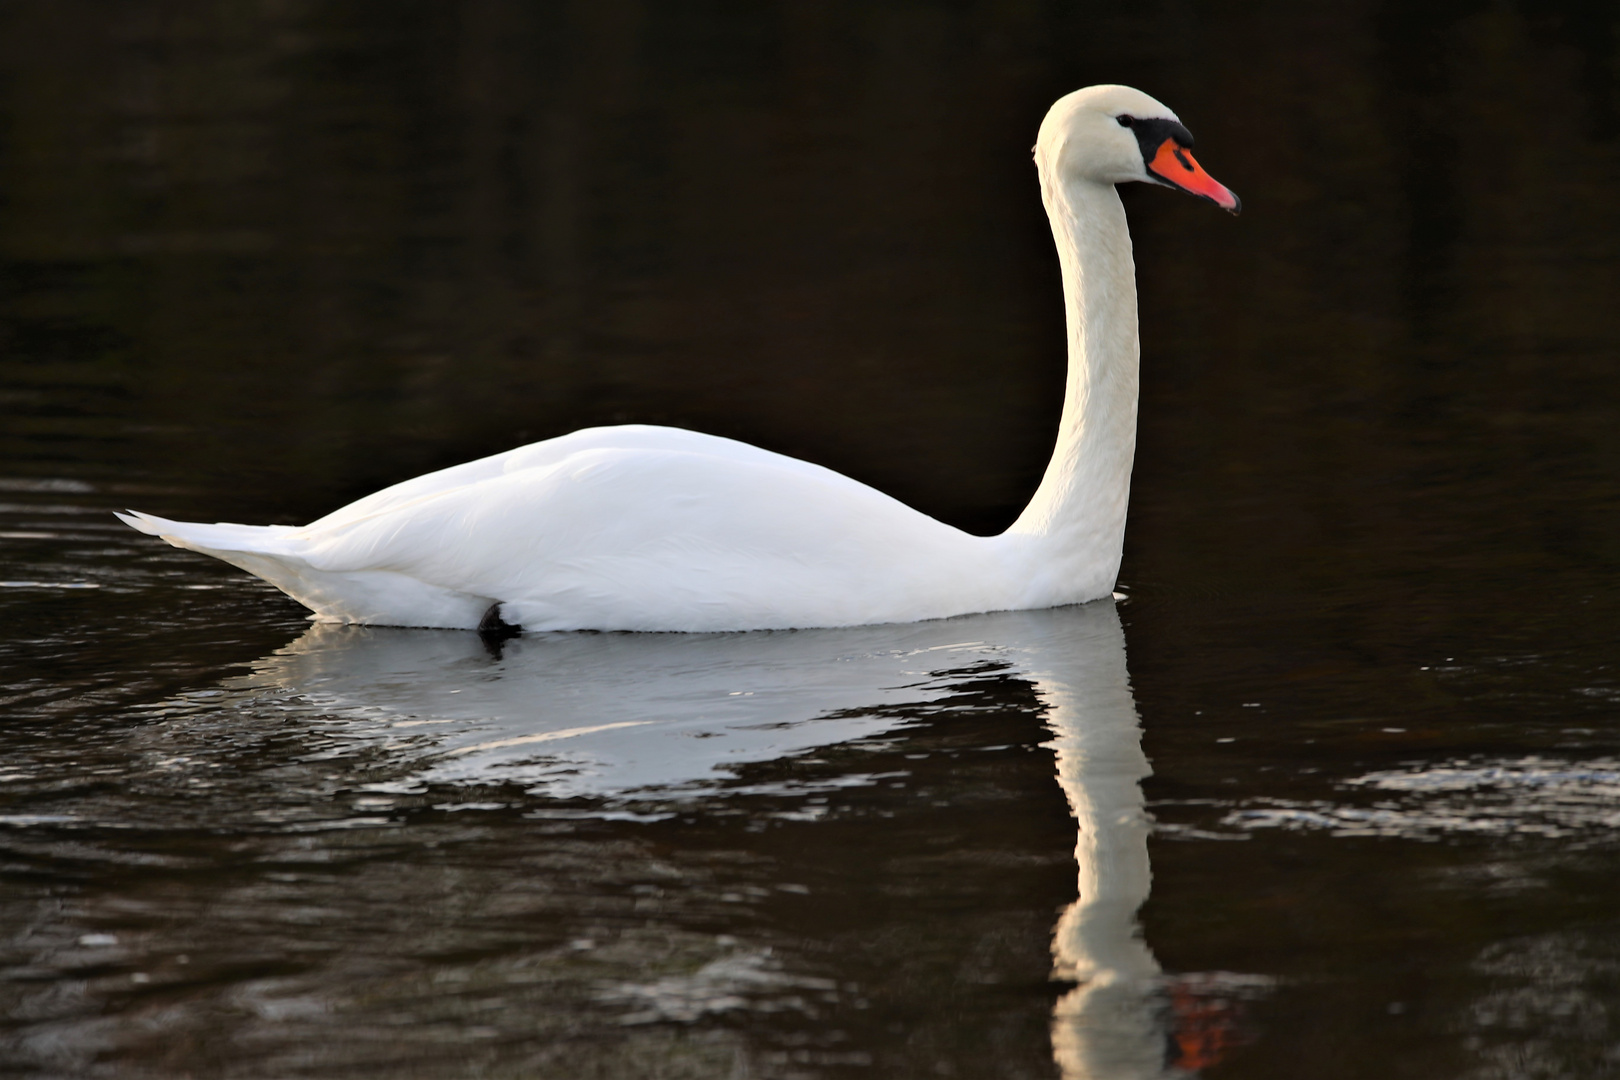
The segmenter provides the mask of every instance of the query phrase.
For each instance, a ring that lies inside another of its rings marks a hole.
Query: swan
[[[404,481],[349,504],[303,527],[178,522],[133,510],[117,516],[133,528],[255,573],[313,611],[313,621],[487,630],[737,631],[911,622],[978,612],[1055,607],[1109,596],[1120,564],[1136,429],[1139,349],[1132,245],[1116,184],[1139,181],[1179,188],[1237,214],[1240,200],[1201,168],[1191,154],[1194,139],[1170,109],[1140,90],[1101,84],[1070,93],[1054,103],[1040,126],[1033,157],[1060,259],[1068,332],[1069,368],[1056,448],[1036,492],[1014,524],[998,536],[972,536],[832,470],[729,439],[666,427],[631,425],[586,429]]]

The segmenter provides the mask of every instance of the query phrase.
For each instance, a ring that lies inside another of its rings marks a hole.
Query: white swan
[[[1106,84],[1076,91],[1055,102],[1041,125],[1034,155],[1061,262],[1071,364],[1057,445],[1037,492],[1017,521],[998,537],[972,536],[825,468],[729,440],[676,429],[635,425],[584,430],[412,479],[370,495],[304,527],[184,523],[135,512],[118,516],[134,528],[249,570],[312,609],[315,621],[458,628],[510,625],[536,630],[716,631],[905,622],[983,611],[1042,608],[1108,596],[1120,563],[1135,436],[1138,389],[1138,337],[1132,244],[1115,184],[1139,180],[1181,188],[1237,213],[1238,198],[1203,172],[1188,152],[1193,139],[1168,108],[1138,90]]]

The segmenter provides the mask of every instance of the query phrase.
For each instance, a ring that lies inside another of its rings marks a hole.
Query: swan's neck
[[[1120,564],[1136,433],[1139,369],[1136,287],[1131,242],[1123,206],[1113,185],[1082,180],[1062,182],[1042,164],[1042,189],[1060,258],[1067,317],[1069,364],[1066,392],[1056,447],[1036,494],[1009,532],[1032,540],[1041,590],[1050,594],[1045,602],[1060,603],[1095,599],[1111,592]]]

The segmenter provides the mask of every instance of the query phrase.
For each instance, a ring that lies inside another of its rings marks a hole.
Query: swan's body
[[[1138,352],[1134,272],[1128,229],[1114,183],[1162,178],[1147,169],[1153,152],[1143,130],[1167,131],[1165,146],[1192,142],[1164,105],[1128,87],[1092,87],[1059,100],[1042,125],[1035,157],[1062,264],[1070,340],[1070,373],[1056,451],[1032,503],[1008,531],[992,538],[969,535],[831,470],[734,441],[676,429],[635,425],[585,430],[412,479],[375,493],[304,527],[187,524],[132,512],[122,520],[171,543],[217,557],[264,578],[310,608],[317,621],[474,628],[494,610],[503,622],[537,630],[582,629],[712,631],[902,622],[994,610],[1047,607],[1096,599],[1111,592],[1120,561],[1136,425]],[[1192,166],[1182,186],[1234,208],[1236,199]],[[1195,185],[1206,181],[1232,202]]]
[[[831,470],[729,440],[671,428],[627,426],[584,430],[404,482],[350,505],[303,528],[179,524],[141,516],[133,524],[226,560],[266,579],[312,608],[320,620],[446,627],[476,627],[494,601],[504,621],[530,629],[715,630],[857,625],[1035,605],[1016,602],[1018,537],[971,537]]]

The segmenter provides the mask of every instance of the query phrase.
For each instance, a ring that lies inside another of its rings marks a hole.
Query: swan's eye
[[[1127,114],[1123,114],[1115,118],[1120,126],[1127,128],[1131,127],[1134,121],[1133,117]]]

